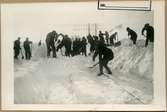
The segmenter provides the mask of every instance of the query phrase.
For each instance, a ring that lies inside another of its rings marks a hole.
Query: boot
[[[112,75],[112,72],[110,71],[109,70],[108,74]]]
[[[105,73],[100,73],[96,76],[100,76],[104,74]]]

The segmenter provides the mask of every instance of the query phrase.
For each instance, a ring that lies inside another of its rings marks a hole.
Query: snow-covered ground
[[[98,66],[91,68],[88,67],[94,64],[91,55],[87,57],[80,55],[73,57],[64,57],[58,52],[58,58],[55,59],[51,58],[46,58],[46,49],[44,45],[38,48],[34,46],[33,53],[34,51],[32,60],[28,61],[24,60],[15,60],[14,65],[14,100],[16,104],[148,104],[152,102],[153,98],[153,45],[149,45],[147,49],[144,46],[144,40],[137,41],[137,46],[132,46],[129,40],[122,40],[122,46],[111,49],[114,51],[115,56],[114,60],[109,63],[109,65],[113,73],[112,75],[98,76],[97,75],[99,71]]]

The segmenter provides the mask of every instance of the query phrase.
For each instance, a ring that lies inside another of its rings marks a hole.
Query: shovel
[[[98,62],[93,65],[88,68],[92,68],[91,69],[93,68],[99,64],[99,62]]]

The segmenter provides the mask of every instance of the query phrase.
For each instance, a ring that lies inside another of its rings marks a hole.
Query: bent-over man
[[[108,72],[108,74],[112,74],[112,73],[109,67],[108,66],[108,62],[114,58],[114,55],[112,50],[106,47],[106,46],[103,42],[103,40],[99,40],[97,44],[95,52],[93,56],[93,61],[95,61],[95,59],[99,53],[99,67],[100,73],[97,75],[100,76],[104,74],[103,71],[103,67],[105,67],[105,68]]]

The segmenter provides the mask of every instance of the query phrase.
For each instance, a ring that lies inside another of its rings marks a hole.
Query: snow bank
[[[122,45],[118,47],[114,48],[112,48],[114,52],[115,56],[115,57],[111,64],[112,69],[122,72],[124,74],[128,74],[135,75],[146,78],[150,80],[152,80],[153,70],[153,44],[149,43],[148,47],[146,48],[144,47],[145,43],[145,40],[138,40],[136,45],[133,45],[131,41],[127,39],[125,39],[121,41],[122,43]]]

